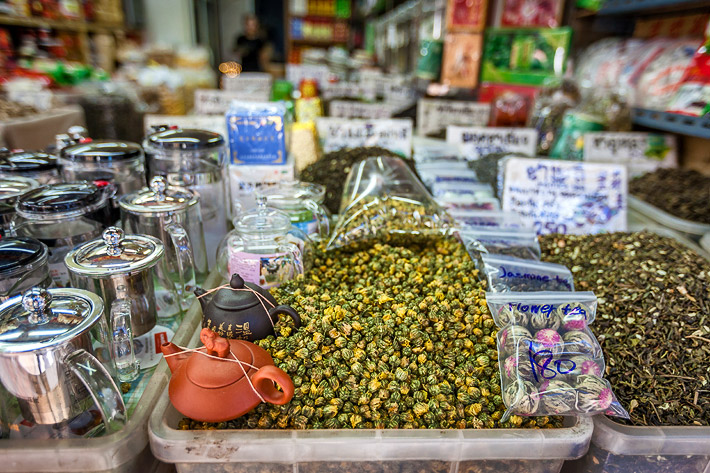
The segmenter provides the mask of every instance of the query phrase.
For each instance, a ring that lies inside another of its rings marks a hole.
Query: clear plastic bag
[[[437,198],[437,202],[448,211],[452,210],[475,211],[499,211],[501,207],[499,199],[489,196],[475,196],[459,195],[457,196],[445,195],[442,197]]]
[[[475,230],[503,230],[522,229],[524,225],[519,215],[515,212],[480,210],[471,210],[456,208],[448,208],[449,215],[454,218],[457,227],[464,230],[468,229]]]
[[[523,259],[536,260],[540,259],[541,252],[535,231],[531,229],[506,230],[485,229],[459,229],[459,236],[466,249],[478,268],[482,270],[483,264],[481,258],[482,254],[506,255]]]
[[[440,236],[447,233],[452,226],[453,221],[435,201],[421,182],[400,158],[386,157],[371,157],[357,163],[350,172],[346,181],[341,203],[338,222],[327,245],[328,249],[375,242],[406,245],[410,243],[413,236],[421,237]]]
[[[430,189],[434,192],[436,187],[452,186],[456,188],[466,188],[480,183],[474,171],[467,168],[453,169],[445,168],[444,170],[440,165],[438,170],[425,170],[424,174],[419,174],[423,183]]]
[[[569,269],[562,265],[551,263],[533,261],[502,255],[482,254],[481,258],[483,265],[482,272],[486,279],[490,292],[525,292],[548,291],[574,291],[574,284],[573,277]]]
[[[628,414],[618,401],[609,383],[603,376],[605,365],[601,347],[589,328],[596,315],[597,299],[592,292],[547,292],[532,292],[486,293],[486,300],[495,322],[500,329],[497,335],[503,400],[507,408],[504,419],[513,414],[522,416],[567,415],[589,416],[601,413],[628,419]]]

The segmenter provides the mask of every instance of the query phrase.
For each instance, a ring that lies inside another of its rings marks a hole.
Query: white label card
[[[207,114],[224,115],[227,111],[233,101],[264,102],[269,100],[269,93],[258,93],[238,91],[229,91],[213,89],[195,89],[194,114]]]
[[[359,84],[361,83],[344,81],[332,83],[328,82],[322,86],[322,96],[324,100],[329,100],[343,98],[363,99],[373,101],[375,98],[374,90],[368,89]]]
[[[153,126],[162,125],[173,126],[177,126],[181,128],[190,128],[207,130],[212,132],[221,134],[226,140],[227,134],[226,118],[222,115],[187,115],[183,116],[161,115],[151,115],[149,114],[144,116],[144,127],[147,131]]]
[[[343,119],[327,117],[316,119],[316,125],[322,149],[325,153],[344,148],[350,148],[368,146],[377,146],[385,148],[407,157],[411,157],[412,139],[412,121],[408,119],[393,119],[371,120]]]
[[[307,79],[313,79],[317,82],[318,86],[322,88],[324,84],[328,82],[330,72],[327,66],[323,65],[293,64],[290,63],[286,65],[286,79],[293,84],[294,88],[298,89],[302,80]]]
[[[629,177],[634,177],[654,170],[661,167],[677,167],[678,163],[676,137],[672,135],[641,132],[597,132],[584,134],[584,160],[591,162],[607,162],[627,165]]]
[[[366,103],[337,100],[332,100],[329,106],[329,116],[339,118],[372,118],[376,119],[385,118],[390,118],[396,111],[395,106],[391,104],[381,103]]]
[[[589,163],[541,159],[511,158],[503,161],[504,175],[502,202],[503,210],[517,212],[526,225],[533,226],[538,234],[558,233],[581,234],[622,231],[626,231],[627,213],[627,174],[624,165]]]
[[[270,95],[272,86],[273,79],[271,75],[267,73],[251,72],[245,72],[234,77],[222,76],[221,81],[222,89],[226,91],[233,91],[245,93],[255,93]]]
[[[530,128],[502,128],[468,127],[455,126],[449,125],[447,129],[447,142],[454,145],[458,146],[465,159],[474,160],[491,153],[506,152],[517,152],[532,156],[536,154],[538,135],[537,130]]]
[[[485,127],[489,121],[490,109],[490,104],[484,103],[465,101],[456,101],[433,99],[419,99],[417,107],[417,123],[419,135],[425,135],[439,132],[446,129],[448,125],[477,127]]]

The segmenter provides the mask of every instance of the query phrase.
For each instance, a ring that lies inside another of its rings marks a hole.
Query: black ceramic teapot
[[[223,288],[210,295],[203,289],[197,288],[194,292],[201,304],[203,313],[202,326],[208,328],[224,338],[231,339],[246,340],[252,342],[265,338],[269,335],[274,335],[274,326],[278,320],[279,315],[288,315],[293,319],[297,329],[301,324],[300,316],[292,307],[285,305],[277,305],[275,300],[269,292],[254,284],[245,282],[236,272],[230,279],[230,288]]]

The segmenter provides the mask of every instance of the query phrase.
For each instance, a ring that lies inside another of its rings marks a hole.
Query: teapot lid
[[[64,217],[87,214],[103,206],[111,193],[87,181],[70,183],[61,183],[45,185],[26,193],[19,198],[16,207],[18,214],[25,218],[34,220],[38,219]]]
[[[40,151],[10,150],[4,149],[0,151],[0,172],[7,173],[13,173],[32,172],[52,170],[57,168],[56,158],[52,155]]]
[[[19,176],[9,176],[0,178],[0,201],[11,201],[31,190],[36,188],[40,185],[36,180]]]
[[[266,206],[266,198],[260,195],[257,199],[257,206],[243,214],[234,220],[234,226],[237,231],[242,234],[286,234],[291,229],[292,225],[290,218],[287,214],[279,210]]]
[[[230,288],[222,288],[214,294],[212,301],[219,309],[228,310],[243,310],[254,306],[259,303],[259,296],[248,290],[237,290],[248,288],[260,293],[262,289],[257,286],[246,283],[237,273],[232,275],[230,282]]]
[[[48,257],[48,247],[41,242],[33,238],[25,237],[19,237],[17,238],[10,238],[0,239],[0,276],[7,277],[17,273],[26,271],[26,267],[42,259],[46,260]]]
[[[189,206],[196,205],[199,201],[198,195],[194,192],[186,188],[167,184],[165,177],[161,176],[157,176],[151,179],[150,188],[144,188],[136,192],[122,196],[119,202],[121,208],[131,213],[150,214],[159,214],[183,210]]]
[[[218,336],[220,342],[225,345],[226,351],[222,353],[207,348],[206,351],[208,355],[224,358],[225,361],[219,360],[198,354],[194,354],[187,360],[186,375],[191,382],[200,387],[210,389],[216,389],[228,386],[240,380],[253,369],[249,365],[254,366],[255,362],[252,352],[241,342],[232,343]],[[236,360],[246,363],[240,366],[237,362],[226,360]]]
[[[0,307],[0,353],[20,353],[58,346],[68,342],[91,328],[103,314],[103,303],[97,295],[84,290],[69,288],[42,289],[35,287],[20,295],[7,299]]]
[[[325,187],[319,184],[303,182],[302,181],[283,181],[257,191],[257,196],[263,196],[267,198],[267,203],[277,208],[299,208],[303,206],[303,201],[310,200],[319,204],[323,203],[325,195]]]
[[[70,251],[65,258],[65,264],[71,272],[87,276],[100,277],[109,277],[116,274],[133,273],[153,266],[158,263],[164,252],[164,244],[152,236],[132,234],[126,236],[123,230],[117,227],[109,227],[103,233],[102,237],[90,241]]]
[[[85,162],[96,162],[100,163],[120,161],[144,156],[143,151],[140,145],[132,142],[116,140],[85,140],[84,142],[71,146],[66,147],[61,150],[61,158],[67,160],[80,163]]]

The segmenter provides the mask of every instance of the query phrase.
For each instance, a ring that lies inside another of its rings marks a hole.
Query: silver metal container
[[[185,187],[197,192],[200,197],[200,204],[206,240],[206,247],[211,249],[208,253],[208,263],[211,268],[215,261],[215,250],[227,231],[227,214],[226,209],[230,201],[228,197],[229,188],[226,170],[226,147],[224,138],[219,134],[204,130],[179,129],[165,129],[147,136],[143,144],[146,155],[149,178],[157,176],[165,176],[169,184]]]
[[[126,423],[126,409],[120,391],[103,365],[94,355],[94,344],[106,339],[106,328],[103,319],[103,305],[99,297],[86,291],[74,289],[45,289],[35,288],[22,295],[9,299],[0,306],[0,381],[8,392],[17,398],[23,418],[37,424],[59,424],[69,421],[86,409],[86,400],[90,397],[98,408],[107,432],[119,431]]]
[[[208,266],[199,197],[196,193],[184,187],[168,186],[164,177],[158,175],[152,179],[149,188],[121,197],[120,201],[122,226],[126,232],[150,235],[160,239],[166,247],[166,260],[170,277],[177,282],[183,310],[187,310],[194,299],[193,293],[196,284],[201,284],[207,276]]]
[[[48,257],[48,248],[38,240],[26,237],[20,238],[8,238],[0,239],[0,303],[13,296],[21,294],[34,287],[47,288],[51,286],[53,282],[49,274]]]

